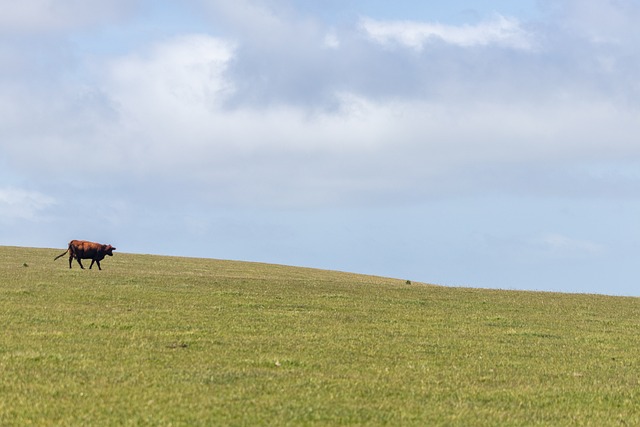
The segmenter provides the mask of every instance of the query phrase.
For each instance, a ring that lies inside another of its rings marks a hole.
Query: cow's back
[[[97,243],[79,240],[72,240],[69,245],[76,257],[81,258],[91,258],[95,256],[98,251],[101,247],[101,245]]]

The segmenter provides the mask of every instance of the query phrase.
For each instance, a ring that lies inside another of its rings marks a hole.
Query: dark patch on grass
[[[189,344],[185,342],[179,341],[181,342],[173,342],[166,345],[166,348],[173,349],[185,349],[189,347]]]

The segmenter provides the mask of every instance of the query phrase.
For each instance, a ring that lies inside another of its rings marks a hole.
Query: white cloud
[[[205,112],[221,104],[233,89],[223,75],[234,49],[232,44],[209,36],[208,35],[185,35],[154,45],[148,52],[141,54],[134,54],[112,61],[109,65],[109,73],[106,77],[110,96],[121,109],[122,113],[133,120],[142,120],[139,116],[153,112],[164,116],[152,119],[191,120],[191,115],[200,112]]]
[[[140,1],[122,0],[94,0],[90,1],[78,0],[0,0],[0,32],[35,33],[64,30],[71,28],[87,28],[93,25],[122,17],[131,12]]]
[[[516,19],[498,16],[494,20],[473,25],[454,26],[435,23],[408,21],[382,21],[366,18],[361,20],[360,26],[366,33],[370,37],[378,43],[387,44],[396,43],[420,51],[427,45],[435,41],[440,41],[453,45],[467,48],[472,47],[493,45],[521,50],[531,50],[535,44],[532,34],[526,31]]]
[[[233,38],[246,43],[257,43],[264,47],[275,48],[284,40],[288,39],[290,43],[295,43],[299,38],[306,39],[307,33],[315,31],[314,25],[304,25],[312,23],[307,22],[301,23],[295,11],[288,7],[286,0],[236,0],[232,1],[224,0],[198,0],[206,14],[217,26],[221,26],[233,34]],[[298,30],[296,35],[294,29]]]
[[[477,191],[529,191],[551,193],[568,190],[561,182],[548,187],[549,179],[531,179],[531,170],[541,174],[563,162],[563,172],[573,170],[567,165],[595,165],[601,160],[610,165],[622,159],[640,157],[632,136],[640,132],[635,112],[619,108],[606,99],[583,100],[559,96],[543,101],[513,96],[506,102],[493,93],[459,98],[456,90],[433,99],[427,97],[380,99],[363,91],[341,91],[334,85],[334,108],[315,110],[306,106],[283,102],[264,108],[245,101],[228,106],[241,82],[231,66],[246,52],[228,40],[194,33],[160,41],[138,51],[95,65],[97,85],[90,90],[97,98],[73,107],[73,87],[62,93],[57,104],[41,105],[43,113],[23,116],[21,143],[1,142],[13,163],[33,173],[52,172],[74,186],[110,186],[112,182],[126,182],[127,189],[163,198],[148,189],[162,187],[165,192],[180,191],[177,197],[191,196],[224,204],[298,206],[383,203],[389,200],[424,200],[435,195],[466,194]],[[74,181],[75,172],[105,171],[81,183]],[[584,179],[596,179],[586,170]],[[84,85],[75,94],[88,92]],[[359,67],[345,71],[358,74]],[[567,176],[554,174],[562,182]],[[32,127],[33,117],[41,122]],[[477,81],[468,82],[471,91]]]
[[[37,220],[39,213],[56,203],[54,199],[41,193],[33,191],[28,191],[16,188],[0,188],[0,219],[4,222],[16,219]]]
[[[640,17],[640,4],[634,0],[617,0],[613,1],[591,0],[565,0],[561,2],[549,0],[543,0],[542,3],[551,14],[557,25],[570,33],[583,37],[595,44],[614,45],[632,47],[636,45],[640,37],[640,29],[637,24]]]
[[[555,192],[562,188],[560,184],[544,189],[547,179],[540,183],[529,176],[514,180],[523,164],[531,171],[561,162],[567,164],[602,161],[613,162],[623,157],[640,155],[634,148],[631,129],[640,130],[633,114],[623,112],[606,102],[577,105],[571,99],[540,104],[523,102],[506,105],[498,102],[457,103],[457,99],[435,102],[424,100],[377,100],[355,93],[336,93],[336,110],[311,112],[295,105],[281,104],[265,109],[242,104],[228,109],[225,102],[234,92],[233,76],[226,72],[238,53],[229,42],[202,35],[180,37],[154,46],[151,50],[111,61],[105,86],[120,114],[118,126],[124,133],[101,149],[113,154],[102,157],[120,169],[120,173],[142,177],[171,176],[174,183],[188,184],[191,191],[223,203],[313,206],[327,204],[369,202],[377,198],[384,201],[389,197],[421,199],[436,194],[452,194],[495,189],[520,192],[525,188]]]
[[[551,193],[574,190],[570,186],[592,182],[597,178],[589,169],[601,161],[613,168],[621,159],[640,158],[633,136],[640,133],[636,110],[619,105],[605,93],[593,93],[588,76],[574,76],[571,64],[546,63],[547,58],[564,52],[527,52],[525,60],[501,49],[484,49],[505,46],[524,48],[533,40],[518,22],[503,18],[467,27],[440,26],[424,23],[389,23],[371,20],[360,22],[386,43],[397,42],[418,49],[437,36],[448,44],[431,56],[415,55],[405,49],[384,49],[365,41],[357,31],[336,33],[328,28],[313,28],[293,41],[290,36],[301,22],[288,22],[267,7],[216,2],[218,7],[233,15],[248,8],[252,20],[262,26],[277,20],[279,27],[269,42],[278,49],[261,49],[247,37],[215,37],[205,34],[186,34],[157,41],[122,56],[93,61],[85,70],[53,69],[51,74],[94,71],[81,85],[69,79],[40,93],[24,90],[9,91],[0,106],[7,119],[0,147],[10,162],[26,174],[55,173],[73,186],[109,186],[112,180],[147,193],[159,181],[222,203],[297,205],[301,206],[409,199],[422,201],[434,195],[492,191]],[[74,181],[70,170],[105,171],[82,184]],[[604,188],[582,185],[583,194],[607,192]],[[491,59],[479,63],[473,49],[479,48]],[[258,102],[250,96],[263,91],[267,101]],[[567,179],[569,173],[584,173],[580,179]],[[549,174],[560,181],[549,186]]]
[[[338,36],[334,30],[330,30],[325,36],[323,42],[324,47],[331,49],[338,49],[340,46],[340,40]]]

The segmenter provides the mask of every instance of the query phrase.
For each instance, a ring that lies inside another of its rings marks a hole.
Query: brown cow
[[[92,242],[77,240],[72,240],[69,244],[67,251],[53,259],[55,260],[69,253],[69,268],[72,268],[72,261],[74,257],[82,269],[84,269],[80,259],[93,259],[89,268],[90,270],[95,262],[101,271],[100,261],[104,259],[106,255],[113,256],[112,251],[117,249],[110,245],[106,245]]]

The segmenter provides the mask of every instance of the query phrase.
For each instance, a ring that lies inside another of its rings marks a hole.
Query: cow
[[[92,261],[89,269],[91,269],[95,261],[100,271],[101,270],[100,261],[104,259],[106,255],[113,256],[112,251],[117,249],[110,245],[78,240],[73,240],[69,243],[67,251],[54,258],[54,261],[62,257],[68,253],[69,255],[69,268],[72,269],[72,261],[74,257],[82,269],[85,269],[81,262],[81,259],[91,259]]]

